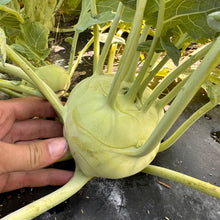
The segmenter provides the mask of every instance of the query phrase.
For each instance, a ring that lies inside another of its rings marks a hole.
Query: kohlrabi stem
[[[19,66],[29,77],[35,84],[40,91],[53,106],[56,111],[61,119],[64,120],[65,116],[65,113],[64,108],[62,104],[56,95],[50,87],[36,75],[36,74],[20,57],[20,56],[11,49],[10,46],[6,45],[7,56]]]
[[[81,189],[91,178],[84,175],[80,170],[76,169],[74,175],[69,182],[62,187],[46,196],[43,197],[33,202],[14,212],[10,214],[3,218],[1,219],[4,220],[8,219],[15,220],[29,220],[34,218],[50,209],[64,201],[69,198]]]
[[[13,91],[10,89],[8,89],[0,87],[0,91],[1,91],[8,95],[12,97],[21,98],[22,97],[26,97],[26,96],[20,93]]]
[[[168,62],[169,58],[167,55],[163,57],[163,58],[155,68],[150,71],[149,75],[145,78],[141,84],[139,89],[138,92],[138,93],[141,98],[144,91],[148,85],[149,83],[152,79],[152,77],[154,77],[167,62]]]
[[[129,101],[133,103],[136,98],[138,91],[139,88],[142,81],[146,75],[147,71],[149,67],[153,56],[155,51],[156,46],[160,37],[163,28],[163,24],[165,9],[165,0],[160,0],[159,6],[159,10],[157,20],[156,31],[146,59],[142,68],[136,79],[126,95],[129,100]]]
[[[113,43],[111,46],[109,53],[107,68],[107,72],[108,74],[112,74],[113,72],[114,62],[116,51],[118,44],[119,43]]]
[[[4,5],[0,5],[0,10],[10,14],[12,14],[17,18],[20,23],[24,23],[24,20],[22,16],[16,11]]]
[[[21,82],[15,81],[17,82],[13,81],[4,80],[0,79],[0,87],[16,91],[28,94],[33,96],[37,96],[42,98],[43,96],[39,91],[35,89],[21,84]]]
[[[79,33],[75,32],[74,35],[72,44],[70,54],[69,62],[68,73],[70,77],[71,78],[75,70],[74,67],[74,59],[76,51],[77,41],[78,41]]]
[[[70,73],[68,74],[70,74],[69,76],[71,79],[75,71],[83,56],[88,49],[92,44],[94,41],[94,35],[84,47],[78,54],[77,58],[71,67]]]
[[[162,109],[164,107],[172,101],[176,96],[185,84],[187,81],[189,77],[188,77],[184,79],[175,86],[166,96],[162,98],[158,101],[158,105],[160,105]]]
[[[209,102],[196,111],[196,112],[179,127],[172,136],[170,136],[167,140],[160,144],[159,152],[163,151],[169,148],[187,129],[203,115],[209,111],[216,106],[215,105],[213,102],[209,101]]]
[[[123,12],[123,10],[124,8],[122,3],[120,2],[118,6],[117,11],[116,13],[107,38],[101,53],[100,57],[98,61],[97,67],[94,72],[94,74],[101,74],[103,73],[104,63],[108,54],[109,49],[112,43],[112,41],[114,37],[118,24],[119,21]]]
[[[0,71],[14,76],[19,77],[19,78],[24,80],[28,82],[33,84],[32,80],[28,77],[22,69],[14,65],[9,64],[5,63],[5,65],[2,65],[2,63],[0,63]]]
[[[148,0],[138,0],[134,18],[128,39],[122,55],[121,61],[120,61],[118,69],[109,92],[107,99],[107,104],[112,107],[114,107],[115,100],[120,89],[121,84],[125,77],[129,69],[133,59],[133,51],[136,51],[137,47],[143,19],[144,12],[147,1]]]
[[[205,81],[211,72],[220,62],[220,36],[212,44],[212,46],[197,69],[193,73],[187,81],[187,82],[182,88],[172,103],[170,107],[161,120],[151,135],[142,147],[137,150],[136,156],[141,156],[146,155],[152,151],[160,142],[175,122],[180,115],[191,100],[201,86]]]
[[[174,70],[165,78],[162,81],[154,90],[153,92],[145,102],[143,106],[143,111],[145,111],[146,112],[158,97],[173,81],[176,77],[177,77],[185,70],[197,61],[203,58],[211,47],[211,44],[204,46],[203,48],[199,50],[199,52],[193,55],[186,61],[180,65]]]
[[[143,81],[140,86],[139,90],[138,91],[139,97],[142,97],[142,95],[144,91],[150,82],[153,78],[160,70],[167,62],[168,62],[169,58],[167,54],[166,56],[164,56],[162,60],[154,67],[155,68],[151,70],[149,74]],[[175,47],[176,46],[178,48],[182,47],[184,43],[188,36],[187,32],[186,34],[185,32],[176,43]]]
[[[180,183],[187,186],[202,192],[212,196],[220,199],[220,187],[216,186],[211,184],[189,176],[172,170],[165,168],[152,165],[148,165],[142,172],[152,175],[153,175]]]
[[[111,46],[110,50],[109,51],[107,66],[107,72],[108,74],[112,74],[114,70],[113,71],[115,56],[118,45],[118,43],[113,43]],[[123,29],[119,29],[116,34],[117,37],[120,37],[122,35],[123,31]]]
[[[133,60],[131,65],[125,78],[125,81],[130,82],[134,82],[137,69],[137,65],[140,58],[140,54],[141,52],[139,51],[135,51]],[[140,38],[138,43],[141,43],[145,41],[149,32],[150,26],[145,24]]]
[[[93,25],[94,42],[94,48],[93,52],[94,50],[93,66],[94,73],[98,66],[99,56],[100,52],[99,35],[99,26],[100,25],[97,24]],[[92,17],[96,17],[97,15],[97,13],[96,0],[90,0],[91,8],[91,13]]]
[[[55,15],[57,12],[61,7],[64,1],[65,0],[59,0],[56,6],[52,16],[56,16]]]

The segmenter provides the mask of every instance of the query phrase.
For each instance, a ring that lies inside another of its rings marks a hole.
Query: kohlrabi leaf
[[[9,5],[14,6],[13,2],[10,2],[7,6],[5,5],[0,5],[0,26],[8,28],[19,29],[19,25],[24,22],[23,18],[19,12],[19,11],[15,10],[18,8],[12,7],[8,7],[11,6]]]
[[[210,98],[210,102],[211,101],[216,105],[220,104],[220,85],[214,85],[210,83],[210,85],[209,85],[207,93],[209,98]]]
[[[148,52],[152,43],[152,40],[148,40],[144,42],[138,44],[138,46],[137,50],[139,51]],[[164,50],[161,45],[159,41],[157,45],[156,44],[155,52],[157,53],[164,52]]]
[[[81,2],[81,0],[73,0],[75,1],[71,0],[64,0],[63,6],[62,7],[62,11],[63,9],[65,13],[69,13],[74,11],[79,6]]]
[[[164,25],[163,29],[162,36],[165,35],[168,30],[173,30],[173,33],[176,33],[178,28],[183,33],[187,32],[194,40],[197,40],[211,38],[215,36],[215,32],[209,26],[207,22],[207,15],[213,12],[220,11],[220,1],[218,0],[185,0],[167,0],[165,8]],[[147,2],[144,19],[145,17],[147,24],[151,25],[155,28],[156,26],[157,18],[159,7],[158,8],[159,0],[151,0]],[[124,5],[129,7],[135,9],[137,0],[120,0]]]
[[[214,12],[208,15],[207,18],[207,22],[210,28],[212,28],[214,31],[219,32],[220,32],[220,11],[216,11],[218,12]]]
[[[6,56],[6,37],[4,32],[2,28],[0,28],[0,61],[3,65],[5,64]]]
[[[39,22],[49,29],[50,31],[53,26],[55,22],[55,18],[53,15],[57,2],[57,0],[45,0],[40,2],[35,0],[26,0],[22,2],[24,2],[23,15],[23,16],[26,21],[27,19],[29,23],[34,22]]]
[[[163,33],[165,34],[168,30],[173,29],[173,30],[177,29],[181,29],[184,34],[186,32],[195,40],[211,38],[215,36],[215,32],[208,26],[207,21],[207,15],[212,12],[220,10],[220,0],[208,0],[210,1],[204,0],[173,0],[171,1],[166,1],[166,7],[164,19],[164,24]]]
[[[49,54],[50,50],[48,47],[48,36],[49,32],[47,28],[43,25],[37,22],[33,22],[35,23],[30,23],[22,25],[21,27],[21,31],[20,35],[16,40],[16,44],[13,44],[12,47],[19,52],[25,57],[29,60],[31,60],[35,62],[35,63],[39,63],[45,59]]]
[[[117,43],[125,45],[125,41],[124,38],[116,36],[114,36],[112,42],[113,43]],[[101,33],[100,36],[100,40],[99,38],[100,42],[105,43],[108,36],[108,33]]]
[[[108,22],[114,19],[114,14],[111,10],[109,11],[101,12],[103,13],[98,13],[96,16],[92,16],[91,7],[91,2],[90,0],[86,0],[82,2],[82,7],[81,12],[78,23],[77,24],[75,27],[75,31],[78,33],[80,33],[87,29],[87,28],[92,26],[96,24],[99,24]]]
[[[12,0],[0,0],[0,4],[3,5],[8,3]]]
[[[165,36],[160,38],[160,41],[163,48],[167,53],[168,57],[173,60],[174,64],[177,66],[178,66],[180,57],[181,57],[181,51],[172,43],[174,42],[171,42],[169,34],[165,35]]]
[[[155,17],[156,18],[157,17],[158,9],[158,0],[148,0],[145,9],[144,17],[149,19],[150,18],[156,21]],[[136,10],[136,6],[137,0],[118,0],[120,1],[125,5],[127,9],[131,9],[128,11],[134,11]],[[127,15],[131,21],[133,18],[133,14]]]
[[[110,11],[116,12],[117,10],[117,9],[119,2],[118,0],[113,0],[115,1],[109,0],[98,0],[97,3],[98,12],[101,13],[105,12]],[[133,19],[135,10],[132,9],[128,7],[125,7],[122,14],[121,19],[122,21],[131,23]]]

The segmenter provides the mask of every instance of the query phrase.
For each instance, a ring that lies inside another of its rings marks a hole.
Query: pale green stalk
[[[140,86],[139,90],[138,91],[139,96],[142,97],[142,95],[147,86],[152,79],[152,77],[154,77],[167,62],[168,62],[169,58],[167,55],[165,56],[164,56],[162,60],[159,63],[154,69],[150,71],[149,75],[145,78]]]
[[[70,74],[69,76],[71,79],[75,71],[83,56],[88,49],[92,44],[94,41],[94,35],[84,47],[78,54],[77,58],[71,67],[70,73],[68,74]]]
[[[130,82],[134,82],[135,77],[136,73],[137,65],[140,58],[140,54],[141,52],[136,50],[133,54],[134,54],[134,58],[133,59],[132,64],[131,64],[125,79],[125,81]],[[145,41],[149,32],[150,26],[145,24],[140,38],[138,43],[140,44],[141,43]]]
[[[0,10],[6,12],[6,16],[5,14],[6,17],[7,13],[14,15],[20,23],[24,23],[24,20],[22,16],[16,11],[4,5],[0,5]],[[2,15],[1,18],[2,20]]]
[[[118,93],[119,92],[122,81],[124,80],[129,68],[130,68],[130,64],[132,63],[133,57],[133,51],[137,50],[138,41],[142,25],[142,22],[145,8],[147,1],[148,0],[138,0],[135,14],[131,30],[125,47],[122,56],[117,72],[115,76],[111,87],[107,98],[107,104],[112,107],[114,107],[114,103]]]
[[[99,56],[100,52],[99,35],[99,25],[95,24],[93,27],[94,41],[94,54],[93,67],[94,73],[98,66]],[[91,13],[92,17],[96,17],[97,15],[97,13],[96,0],[90,0],[91,8]]]
[[[176,96],[185,84],[187,81],[189,77],[188,77],[184,79],[175,86],[167,95],[159,100],[158,105],[162,106],[160,107],[162,108],[171,102]]]
[[[74,32],[75,31],[75,27],[71,28],[64,28],[54,27],[50,30],[53,32],[59,33],[63,33]]]
[[[182,184],[197,190],[212,196],[220,199],[220,187],[216,186],[211,184],[189,176],[175,171],[169,169],[156,166],[152,165],[148,165],[142,172],[152,175],[158,176],[163,178],[171,180]]]
[[[199,52],[193,55],[186,61],[180,65],[174,70],[165,78],[162,81],[154,90],[153,92],[145,102],[143,106],[143,111],[147,111],[158,97],[162,92],[165,89],[171,84],[176,77],[177,77],[185,70],[197,61],[203,58],[211,47],[211,44],[205,46],[201,49],[199,49]]]
[[[108,74],[112,74],[113,72],[114,62],[116,51],[118,44],[119,43],[113,43],[109,52],[108,62],[107,67],[107,72]]]
[[[164,116],[160,121],[158,125],[143,146],[136,151],[136,156],[140,157],[145,155],[151,152],[156,147],[172,126],[180,115],[191,100],[211,72],[220,62],[220,36],[212,44],[212,46],[197,69],[192,74],[187,82],[177,96]]]
[[[161,35],[162,30],[163,28],[163,24],[165,9],[165,0],[160,0],[159,9],[157,20],[156,31],[146,59],[142,68],[141,69],[141,70],[137,77],[132,86],[129,90],[126,96],[131,103],[133,103],[136,98],[138,91],[139,88],[141,83],[144,78],[151,63],[152,57],[153,57],[156,46],[157,43]]]
[[[9,64],[5,63],[4,66],[1,62],[0,64],[0,71],[14,76],[19,77],[19,78],[24,80],[30,83],[34,83],[32,81],[25,73],[22,69],[14,65]]]
[[[0,79],[0,87],[7,88],[5,89],[10,89],[16,91],[28,94],[34,96],[43,97],[41,93],[37,90],[33,88],[20,84],[20,82],[11,81],[5,80]]]
[[[52,16],[56,16],[55,15],[57,12],[61,7],[64,1],[65,0],[59,0],[56,6]]]
[[[110,49],[108,59],[107,68],[107,72],[108,74],[112,74],[114,70],[113,71],[115,56],[118,45],[118,43],[113,43]],[[118,32],[117,30],[116,36],[121,36],[123,32],[123,31],[121,28]]]
[[[167,149],[176,141],[177,141],[180,136],[194,123],[203,115],[209,111],[216,106],[213,102],[209,101],[209,102],[196,111],[196,112],[179,127],[172,136],[170,136],[167,140],[160,144],[159,152],[163,151]]]
[[[10,89],[8,89],[0,87],[0,91],[1,91],[8,95],[12,97],[21,98],[26,97],[26,96],[20,93],[13,91]]]
[[[4,220],[29,220],[34,218],[50,209],[64,201],[69,198],[81,189],[91,178],[84,175],[80,170],[76,168],[74,175],[69,182],[62,187],[46,196],[43,197],[37,200],[10,214],[3,218],[1,219]]]
[[[116,30],[124,8],[122,3],[120,2],[118,6],[117,12],[116,13],[107,38],[103,48],[98,62],[97,67],[95,70],[94,74],[101,74],[103,73],[104,63],[108,54],[109,49],[112,43],[112,41],[114,37]]]
[[[71,78],[75,70],[74,61],[75,54],[76,50],[77,43],[79,35],[79,33],[75,32],[74,35],[72,44],[70,54],[69,62],[68,73],[70,78]]]
[[[36,74],[19,56],[19,55],[14,52],[10,47],[11,46],[6,45],[6,49],[8,57],[18,65],[19,65],[22,70],[26,73],[39,89],[40,91],[53,106],[56,111],[61,119],[64,120],[65,116],[65,113],[64,108],[62,104],[58,98],[49,86],[39,78]]]
[[[143,81],[140,86],[139,90],[138,91],[139,96],[142,97],[142,95],[144,91],[150,82],[153,78],[160,70],[167,62],[168,62],[169,58],[167,54],[166,56],[164,56],[162,60],[154,67],[155,68],[151,70],[149,74]],[[176,44],[177,49],[178,48],[182,47],[184,43],[188,36],[187,32],[186,34],[185,32],[181,37]]]

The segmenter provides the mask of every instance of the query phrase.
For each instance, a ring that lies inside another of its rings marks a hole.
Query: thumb
[[[30,142],[27,144],[11,144],[0,142],[0,173],[4,173],[13,171],[32,170],[41,168],[49,165],[55,162],[64,156],[67,152],[67,141],[63,138],[55,138],[51,139],[46,139],[48,140]]]

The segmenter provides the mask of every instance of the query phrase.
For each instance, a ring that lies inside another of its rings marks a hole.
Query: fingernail
[[[49,145],[49,150],[50,154],[52,157],[56,157],[63,156],[65,152],[66,152],[68,147],[67,144],[66,140],[63,138],[57,138],[53,139],[50,143],[49,141],[48,147]]]

